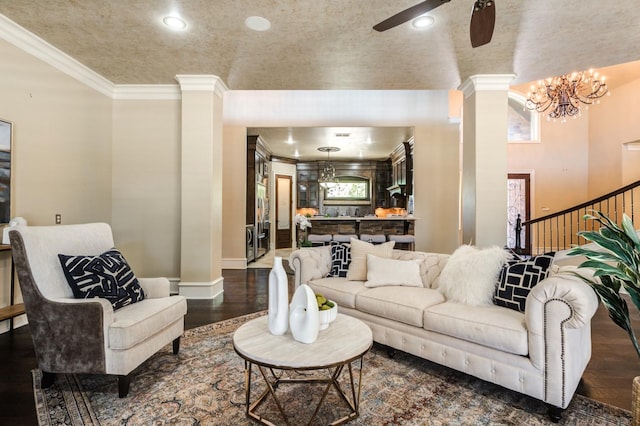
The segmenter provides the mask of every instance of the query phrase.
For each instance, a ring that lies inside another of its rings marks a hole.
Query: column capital
[[[174,76],[180,85],[181,92],[190,91],[203,91],[214,92],[221,96],[225,91],[229,90],[223,81],[218,76],[212,75],[188,75],[181,74]]]
[[[516,76],[515,74],[491,74],[487,75],[475,75],[471,76],[458,87],[464,93],[464,97],[467,98],[476,91],[508,91],[511,83]]]

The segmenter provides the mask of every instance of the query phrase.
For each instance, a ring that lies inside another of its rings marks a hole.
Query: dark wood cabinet
[[[297,208],[319,208],[319,195],[318,173],[317,164],[308,164],[300,163],[297,167]]]
[[[389,195],[387,189],[391,184],[391,163],[389,159],[385,161],[378,161],[376,164],[374,187],[374,207],[389,208]]]
[[[392,185],[407,185],[407,167],[406,160],[404,159],[400,161],[393,165],[392,176]]]

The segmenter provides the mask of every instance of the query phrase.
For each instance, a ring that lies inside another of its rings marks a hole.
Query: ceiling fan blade
[[[484,2],[476,1],[471,17],[470,30],[470,34],[471,44],[473,48],[489,43],[491,40],[494,29],[495,23],[496,10],[495,1],[488,1]]]
[[[407,9],[375,25],[373,29],[380,32],[385,31],[413,19],[430,11],[441,5],[450,1],[451,0],[427,0]]]

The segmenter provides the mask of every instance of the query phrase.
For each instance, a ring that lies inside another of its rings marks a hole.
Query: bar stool
[[[372,243],[373,244],[380,244],[386,242],[386,238],[384,234],[361,234],[360,236],[360,240]]]
[[[349,243],[351,239],[351,238],[358,239],[357,235],[353,234],[334,234],[333,237],[333,241],[343,243]]]
[[[331,242],[332,238],[332,234],[309,234],[308,237],[309,242],[311,242],[312,246],[323,246],[327,245]]]
[[[389,241],[395,241],[394,248],[399,248],[398,245],[406,246],[406,249],[410,251],[414,251],[415,247],[415,235],[388,235]]]

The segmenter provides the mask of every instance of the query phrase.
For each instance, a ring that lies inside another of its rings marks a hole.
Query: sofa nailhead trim
[[[563,407],[565,404],[565,383],[566,379],[565,368],[565,341],[564,324],[575,316],[575,312],[572,306],[566,300],[554,298],[544,302],[544,330],[545,350],[544,373],[544,399],[547,400],[547,376],[548,348],[549,346],[547,340],[547,304],[554,301],[558,301],[565,304],[570,309],[570,315],[560,323],[561,343],[561,352],[560,357],[562,364],[562,395],[561,402]]]

